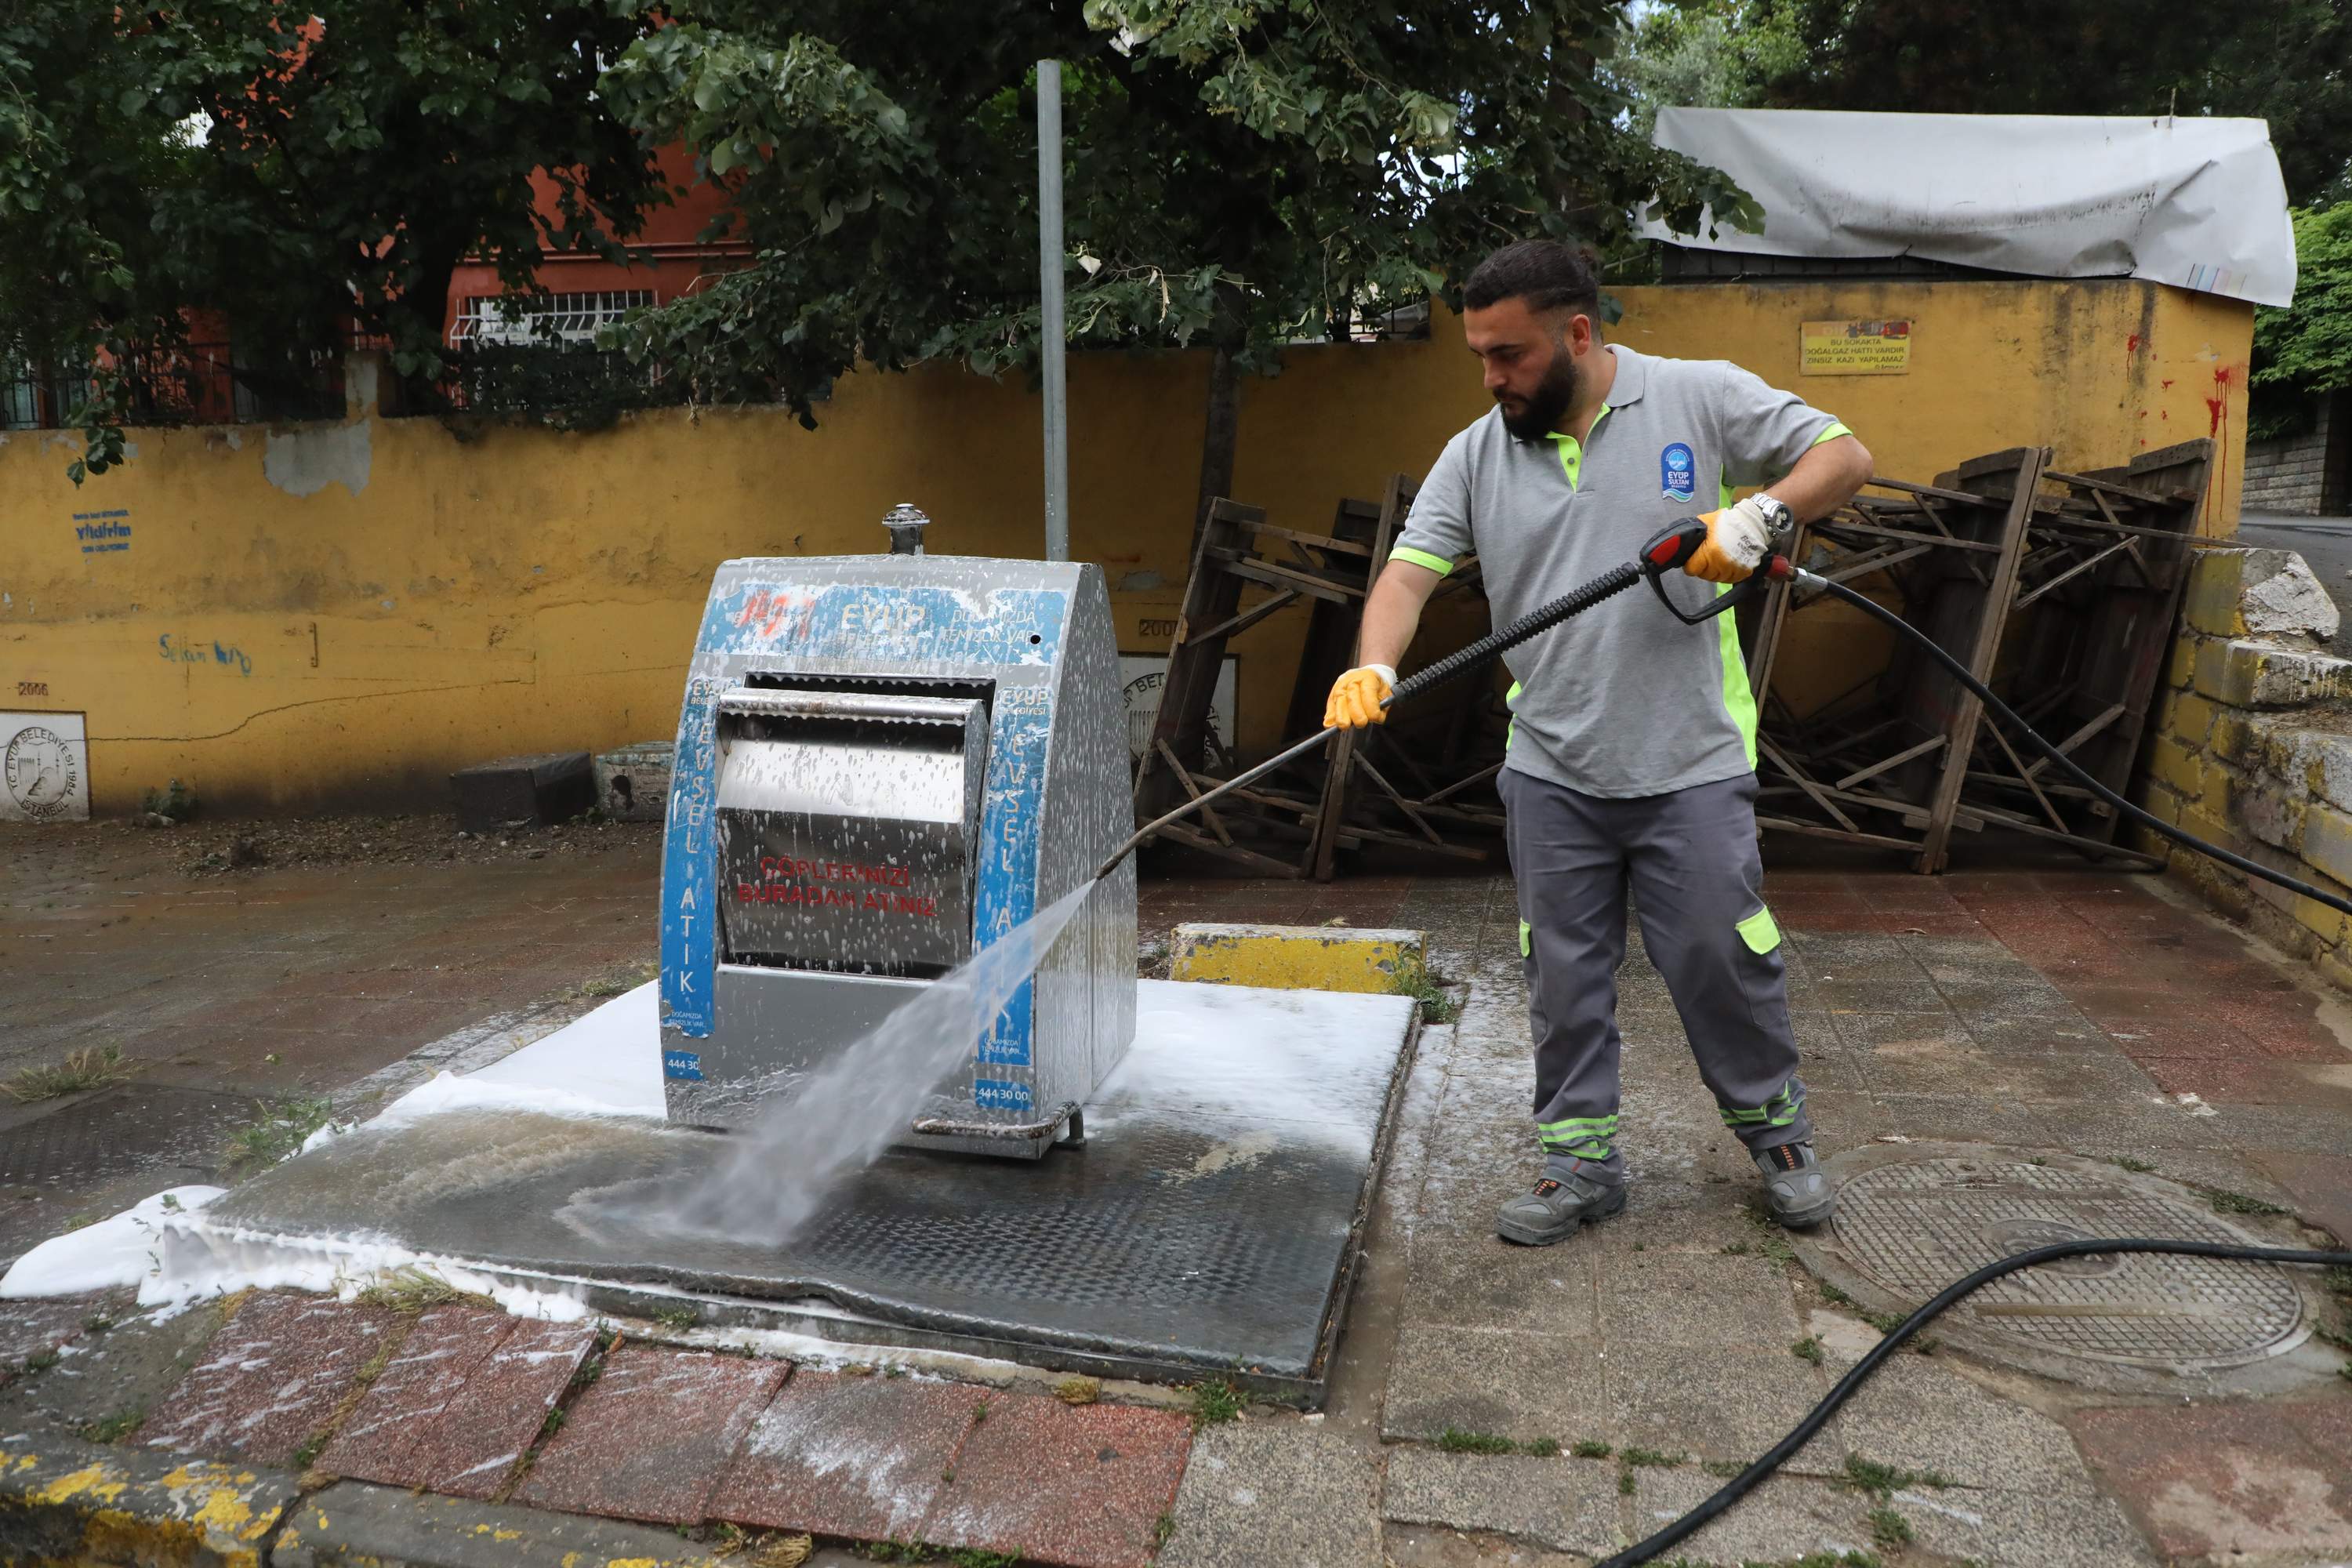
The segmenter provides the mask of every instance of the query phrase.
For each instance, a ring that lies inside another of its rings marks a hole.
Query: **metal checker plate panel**
[[[1962,1274],[2030,1247],[2097,1237],[2149,1237],[2242,1244],[2253,1239],[2205,1212],[2097,1175],[2032,1164],[1941,1159],[1885,1165],[1852,1178],[1843,1187],[1833,1231],[1841,1248],[1866,1276],[1906,1302],[1920,1303]],[[2199,1258],[2137,1255],[2084,1258],[2021,1271],[1987,1286],[1952,1311],[1971,1329],[2043,1351],[2126,1365],[2215,1369],[2245,1364],[2283,1349],[2303,1322],[2301,1295],[2279,1267]]]

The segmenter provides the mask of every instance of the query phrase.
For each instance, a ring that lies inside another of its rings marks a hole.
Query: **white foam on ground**
[[[194,1185],[173,1188],[147,1198],[128,1211],[44,1242],[19,1258],[0,1283],[0,1300],[84,1294],[118,1287],[147,1285],[161,1267],[161,1227],[169,1214],[197,1209],[222,1194],[224,1188]]]

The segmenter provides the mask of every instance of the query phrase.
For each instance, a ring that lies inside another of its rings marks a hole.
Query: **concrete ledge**
[[[270,1559],[271,1568],[723,1568],[722,1560],[681,1542],[674,1531],[508,1506],[478,1503],[359,1483],[339,1483],[299,1503],[277,1538]]]
[[[100,1446],[62,1436],[21,1432],[0,1440],[0,1540],[9,1550],[0,1561],[151,1568],[258,1568],[270,1536],[299,1493],[293,1478],[285,1473]]]
[[[1391,994],[1420,969],[1425,933],[1406,930],[1245,924],[1193,923],[1176,926],[1171,937],[1171,979],[1271,988]]]

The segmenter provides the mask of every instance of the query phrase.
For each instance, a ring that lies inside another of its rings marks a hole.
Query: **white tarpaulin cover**
[[[1668,108],[1656,115],[1655,143],[1724,171],[1763,206],[1767,228],[1756,236],[1724,227],[1714,237],[1675,235],[1655,218],[1641,225],[1643,236],[1704,249],[1816,258],[1910,257],[2039,277],[2132,276],[2270,305],[2289,304],[2296,274],[2284,184],[2263,120],[1948,115]]]

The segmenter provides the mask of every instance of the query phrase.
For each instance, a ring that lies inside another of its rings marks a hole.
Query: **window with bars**
[[[570,344],[593,344],[602,329],[618,322],[630,310],[654,305],[654,293],[649,289],[553,293],[546,296],[476,296],[466,298],[449,335],[453,346],[472,342],[520,346],[553,342]]]

